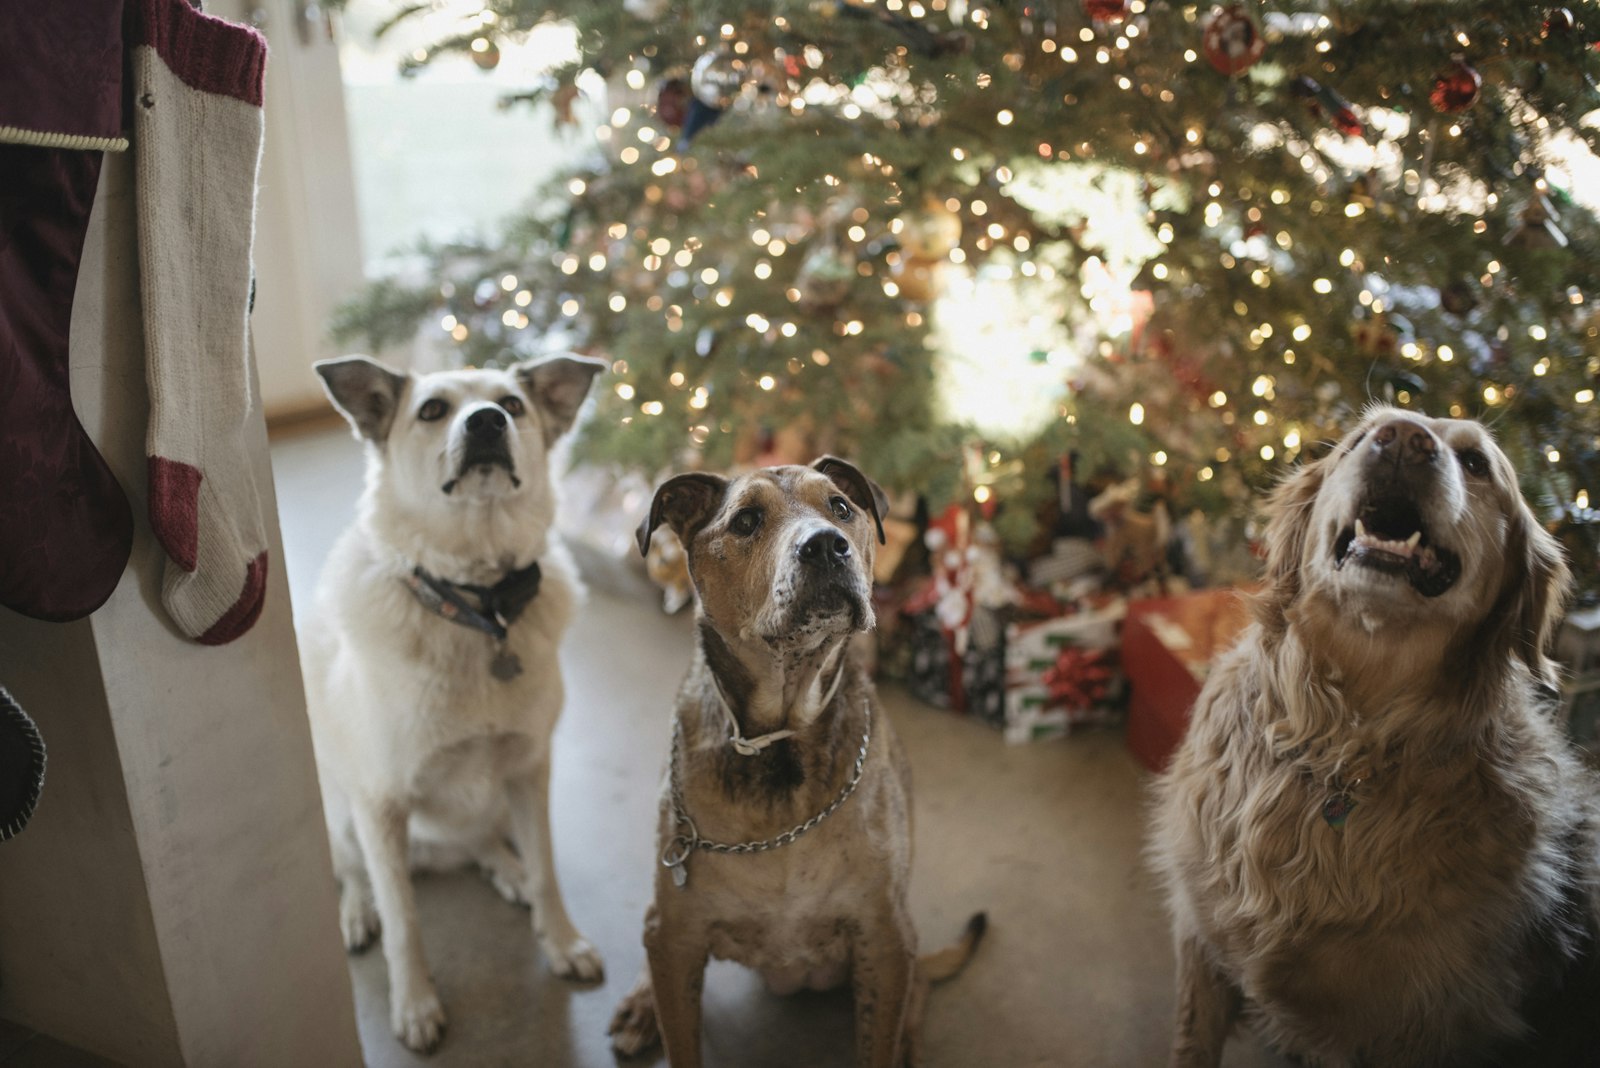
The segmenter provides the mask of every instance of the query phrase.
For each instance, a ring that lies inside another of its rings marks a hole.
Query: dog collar
[[[739,723],[716,676],[712,672],[712,681],[721,706],[729,722],[731,731],[730,746],[742,756],[757,756],[773,743],[795,736],[796,730],[783,729],[747,739],[742,736]],[[819,707],[825,709],[837,692],[845,672],[845,664],[841,661],[832,683],[823,698]]]
[[[696,825],[687,812],[679,780],[678,752],[681,747],[681,727],[679,717],[674,717],[671,750],[669,757],[669,782],[674,824],[678,830],[668,842],[660,858],[661,864],[670,870],[676,887],[685,888],[687,881],[687,860],[697,850],[725,854],[745,854],[765,852],[786,846],[816,827],[841,807],[855,791],[863,775],[870,744],[872,711],[870,702],[864,702],[865,720],[862,740],[849,778],[839,793],[826,807],[805,822],[769,839],[751,842],[725,843],[708,840],[699,835]]]
[[[490,666],[491,674],[503,681],[520,676],[522,668],[519,658],[505,647],[508,630],[539,592],[542,574],[538,560],[525,567],[507,572],[492,586],[450,582],[432,575],[417,565],[402,581],[424,608],[448,621],[483,632],[495,639],[498,649]],[[467,595],[477,599],[477,608],[468,601]]]

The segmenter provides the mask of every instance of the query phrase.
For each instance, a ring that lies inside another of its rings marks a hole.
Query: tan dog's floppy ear
[[[596,375],[608,367],[604,361],[573,355],[552,357],[517,364],[513,370],[541,414],[545,432],[545,444],[549,445],[570,429]]]
[[[1510,652],[1526,663],[1537,680],[1554,685],[1559,683],[1556,668],[1546,654],[1563,614],[1566,598],[1570,591],[1570,571],[1560,544],[1539,522],[1527,504],[1518,500],[1519,517],[1513,520],[1514,532],[1507,556],[1508,574],[1495,610],[1503,618],[1503,626],[1510,629]]]
[[[814,462],[813,468],[833,481],[856,506],[870,512],[874,519],[879,543],[887,544],[882,519],[888,513],[889,507],[886,495],[879,485],[848,462],[832,456],[825,456]]]
[[[358,437],[381,445],[386,438],[398,408],[399,399],[410,377],[363,355],[316,361],[312,367],[321,378],[326,392],[334,405],[350,422]]]
[[[1329,457],[1299,465],[1271,494],[1267,503],[1265,594],[1268,602],[1280,612],[1287,609],[1299,592],[1299,576],[1314,503],[1325,477]]]
[[[719,476],[700,473],[690,473],[676,476],[668,480],[657,489],[648,515],[637,530],[637,542],[641,555],[647,555],[652,535],[663,520],[676,533],[687,552],[695,531],[706,523],[720,506],[728,485],[727,480]]]

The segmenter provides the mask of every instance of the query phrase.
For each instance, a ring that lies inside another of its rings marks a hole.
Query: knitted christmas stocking
[[[243,435],[249,405],[247,330],[257,173],[261,150],[265,40],[252,29],[199,13],[184,0],[137,0],[131,21],[134,129],[142,299],[151,412],[147,439],[150,521],[169,558],[163,581],[163,603],[182,631],[203,644],[225,644],[247,631],[259,616],[265,593],[267,562],[265,530]]]

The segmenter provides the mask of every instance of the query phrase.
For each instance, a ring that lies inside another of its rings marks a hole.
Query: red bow
[[[1065,646],[1060,652],[1054,665],[1043,672],[1042,680],[1047,689],[1050,705],[1086,709],[1106,700],[1114,673],[1113,667],[1108,663],[1107,650]]]

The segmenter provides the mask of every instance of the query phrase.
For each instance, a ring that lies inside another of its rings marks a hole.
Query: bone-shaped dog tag
[[[687,879],[686,864],[680,863],[672,868],[672,876],[676,887],[682,888],[686,885]]]

